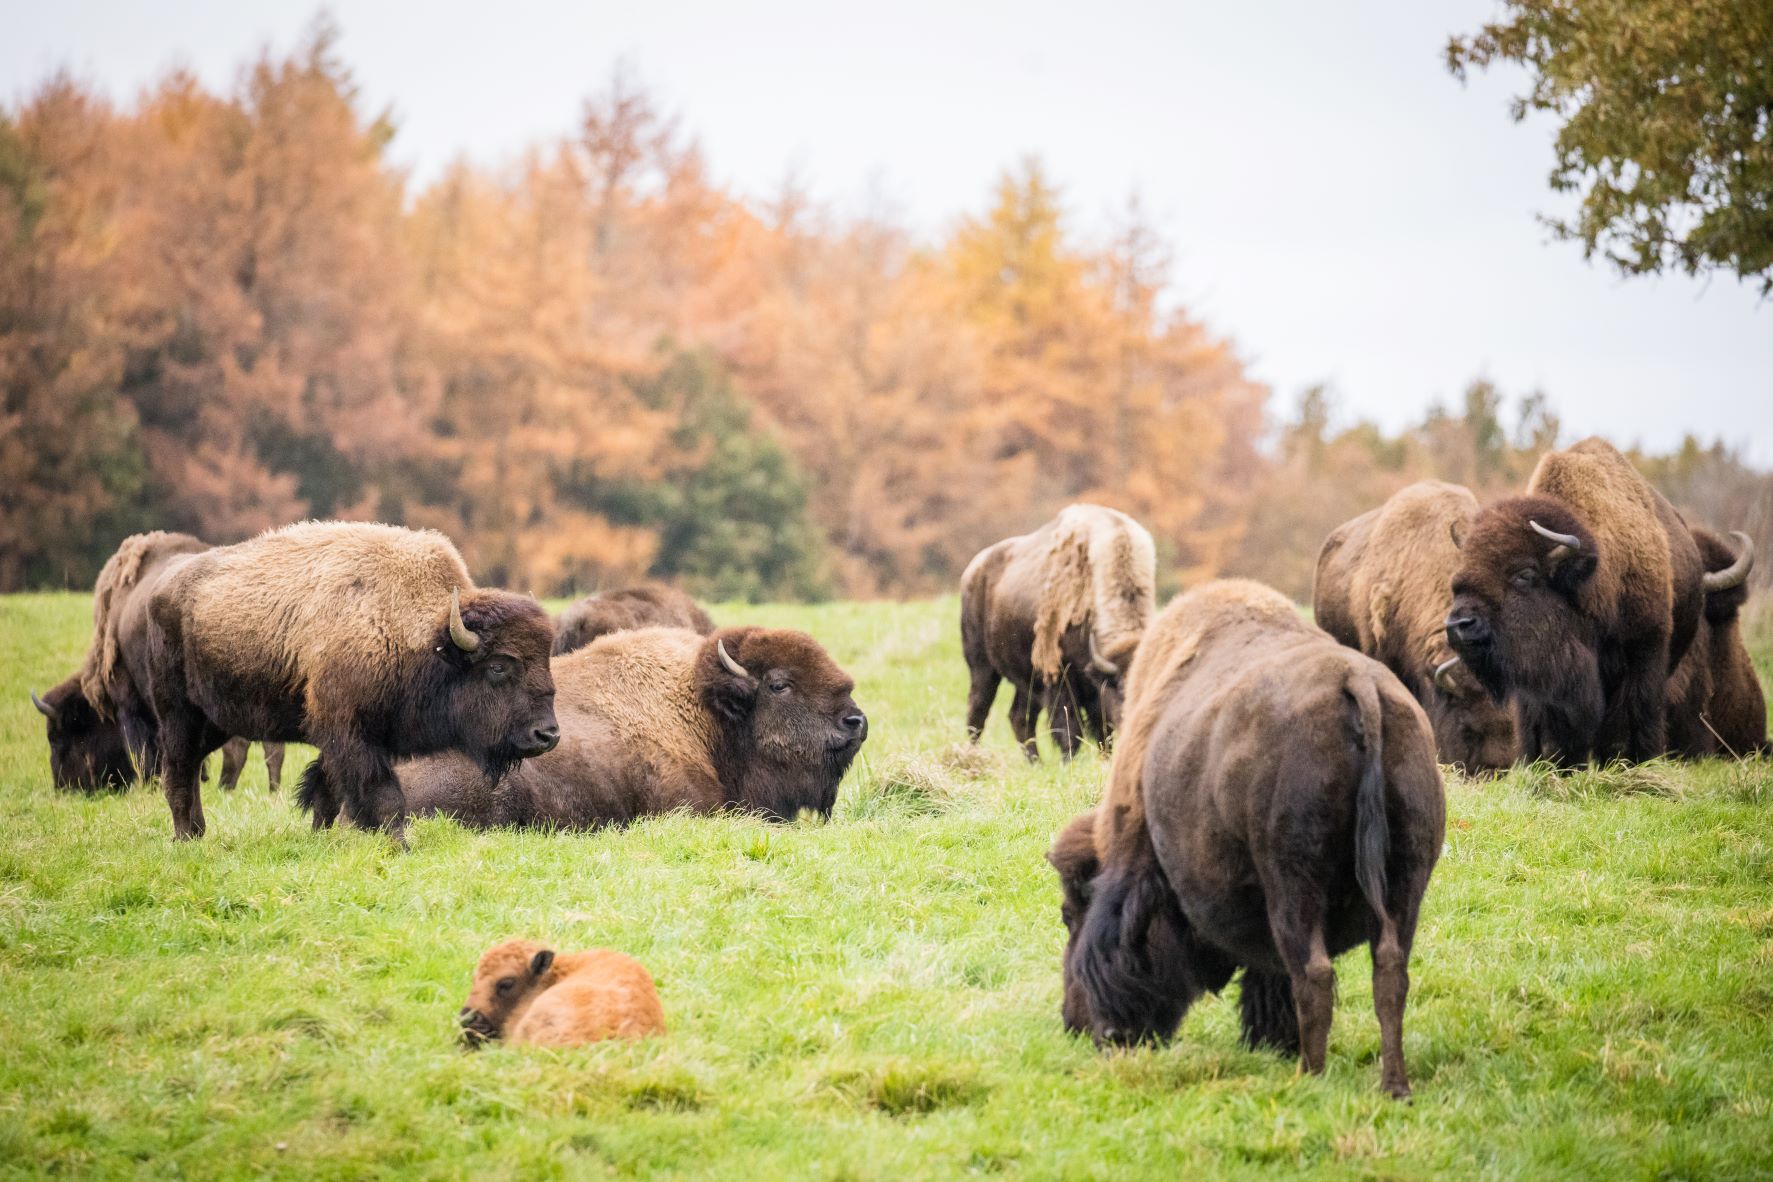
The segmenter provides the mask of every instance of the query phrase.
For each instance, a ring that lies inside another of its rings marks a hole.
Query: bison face
[[[1091,1028],[1091,1020],[1087,997],[1073,964],[1081,927],[1090,902],[1091,884],[1100,867],[1094,841],[1094,812],[1080,815],[1063,830],[1047,856],[1061,880],[1061,918],[1067,930],[1067,941],[1062,964],[1063,995],[1062,1017],[1067,1033],[1083,1033]]]
[[[854,682],[810,635],[792,630],[740,628],[719,631],[705,642],[695,670],[700,699],[720,723],[722,740],[716,753],[717,771],[732,803],[757,810],[775,819],[791,819],[806,808],[828,818],[835,801],[837,787],[867,735],[867,719],[852,698]]]
[[[545,613],[532,599],[497,591],[474,591],[462,603],[453,602],[433,648],[448,669],[444,708],[425,731],[424,744],[400,753],[420,754],[445,748],[458,748],[476,760],[495,779],[521,760],[545,754],[557,744],[560,734],[554,711],[555,689],[548,661],[553,629]]]
[[[1470,775],[1506,768],[1516,759],[1517,745],[1514,721],[1507,708],[1493,700],[1460,659],[1441,657],[1421,680],[1430,686],[1423,702],[1433,729],[1440,762],[1459,765]]]
[[[93,791],[125,788],[135,780],[135,768],[121,729],[115,720],[103,719],[81,692],[77,680],[70,678],[50,690],[43,699],[32,693],[32,702],[45,718],[53,782],[58,789],[73,791]]]
[[[534,941],[514,939],[496,945],[484,953],[477,964],[468,1000],[458,1014],[464,1045],[471,1048],[499,1039],[516,1008],[546,984],[545,978],[555,959],[555,953]]]
[[[1494,700],[1500,701],[1512,692],[1553,693],[1571,676],[1572,664],[1594,664],[1591,622],[1578,603],[1578,594],[1597,566],[1595,539],[1563,504],[1544,497],[1520,497],[1503,501],[1482,511],[1472,524],[1462,547],[1462,562],[1452,581],[1453,603],[1446,621],[1446,640]]]

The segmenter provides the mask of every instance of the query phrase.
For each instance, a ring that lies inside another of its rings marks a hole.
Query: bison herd
[[[1401,1035],[1411,946],[1446,819],[1440,763],[1487,774],[1516,763],[1750,755],[1767,750],[1766,707],[1738,623],[1755,554],[1748,538],[1692,526],[1611,446],[1593,438],[1543,456],[1524,494],[1484,506],[1460,486],[1423,481],[1331,532],[1318,556],[1311,623],[1278,591],[1237,579],[1197,586],[1158,612],[1152,536],[1123,512],[1079,503],[1036,530],[983,549],[961,576],[960,634],[970,678],[965,727],[976,743],[1002,680],[1011,682],[1010,727],[1029,760],[1041,714],[1065,759],[1087,739],[1116,749],[1102,802],[1064,828],[1047,856],[1062,884],[1064,1025],[1107,1046],[1168,1039],[1193,1001],[1238,976],[1244,1039],[1323,1070],[1339,953],[1369,945],[1385,1091],[1409,1095]],[[317,747],[297,795],[318,829],[345,820],[402,837],[408,816],[445,813],[472,827],[594,828],[673,810],[830,818],[840,783],[869,733],[849,675],[805,632],[716,625],[688,595],[651,585],[588,597],[552,620],[532,598],[477,586],[445,536],[370,523],[306,522],[218,548],[177,533],[140,534],[123,542],[95,585],[93,640],[80,670],[32,702],[46,719],[55,786],[96,791],[158,775],[179,840],[203,835],[203,761],[222,747],[224,788],[236,781],[250,740],[264,743],[274,789],[286,741]],[[664,1032],[663,1014],[645,968],[609,949],[563,956],[530,941],[507,941],[482,957],[462,1020],[464,1039],[560,1044]]]

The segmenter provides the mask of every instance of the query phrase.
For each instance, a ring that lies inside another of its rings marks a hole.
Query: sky
[[[585,97],[605,89],[618,66],[643,83],[701,143],[716,177],[738,193],[767,198],[791,176],[839,212],[888,207],[931,242],[987,206],[997,175],[1033,154],[1062,190],[1073,227],[1099,236],[1133,193],[1170,241],[1179,304],[1227,339],[1288,411],[1308,384],[1330,383],[1342,421],[1369,417],[1395,430],[1485,376],[1512,396],[1543,390],[1572,438],[1599,431],[1621,443],[1667,450],[1689,432],[1741,448],[1756,464],[1773,468],[1773,304],[1731,277],[1624,279],[1571,243],[1554,242],[1535,216],[1569,208],[1548,186],[1553,123],[1512,123],[1506,105],[1524,76],[1505,71],[1459,83],[1444,68],[1445,40],[1497,15],[1493,0],[1390,0],[1051,4],[1027,0],[854,5],[833,1],[582,3],[337,0],[328,6],[369,110],[391,109],[400,128],[392,152],[421,185],[460,155],[494,166],[573,128]],[[16,102],[62,67],[125,102],[175,64],[226,90],[260,48],[291,49],[319,9],[265,0],[0,0],[0,101]]]

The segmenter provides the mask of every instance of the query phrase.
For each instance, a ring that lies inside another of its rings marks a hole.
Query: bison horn
[[[452,588],[450,607],[449,630],[452,642],[463,652],[472,653],[479,648],[481,641],[477,634],[466,626],[461,615],[459,600],[459,588]]]
[[[749,679],[750,675],[747,670],[730,655],[724,646],[724,640],[717,640],[717,653],[722,664],[727,670],[736,676]]]
[[[1567,548],[1571,553],[1580,553],[1582,549],[1581,539],[1575,535],[1557,532],[1542,526],[1536,521],[1530,519],[1529,524],[1532,530],[1540,536],[1545,539]]]
[[[44,702],[33,689],[30,693],[31,700],[36,709],[47,718],[54,720],[58,714],[56,708]]]
[[[1433,672],[1433,680],[1438,687],[1450,696],[1457,697],[1461,696],[1461,690],[1453,676],[1453,669],[1460,664],[1460,658],[1455,656],[1436,666]]]
[[[1101,675],[1111,677],[1119,675],[1120,671],[1118,667],[1103,656],[1098,649],[1093,631],[1088,637],[1088,644],[1091,666],[1094,671]]]
[[[1753,568],[1755,555],[1754,542],[1750,536],[1740,531],[1732,531],[1731,536],[1738,544],[1738,553],[1734,562],[1723,570],[1705,573],[1702,577],[1703,589],[1707,594],[1729,590],[1742,586]]]

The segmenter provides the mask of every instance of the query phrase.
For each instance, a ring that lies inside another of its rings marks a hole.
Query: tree
[[[1458,78],[1502,60],[1524,66],[1531,74],[1531,85],[1511,106],[1517,121],[1538,110],[1561,119],[1550,183],[1555,191],[1581,193],[1579,209],[1572,217],[1546,219],[1557,236],[1582,242],[1587,256],[1600,254],[1629,274],[1726,271],[1759,283],[1763,295],[1773,295],[1773,7],[1764,0],[1505,0],[1505,16],[1467,37],[1452,37],[1447,48],[1448,67]]]

